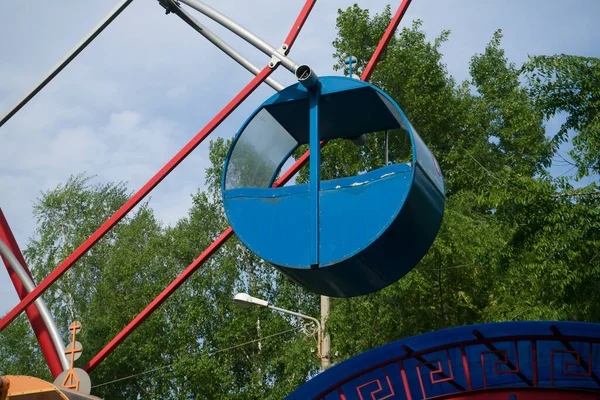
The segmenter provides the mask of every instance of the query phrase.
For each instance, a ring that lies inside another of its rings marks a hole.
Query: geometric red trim
[[[445,351],[447,358],[447,362],[450,375],[446,376],[441,365],[442,365],[440,360],[429,361],[421,363],[416,366],[417,371],[420,385],[423,397],[426,398],[428,397],[425,390],[422,377],[421,371],[421,367],[427,366],[431,370],[429,375],[431,384],[436,384],[445,382],[454,381],[454,377],[450,355],[448,350]],[[433,375],[441,375],[442,377],[436,379]],[[433,369],[432,366],[433,364],[437,364],[437,369]]]
[[[370,400],[383,400],[394,397],[395,393],[392,386],[389,377],[386,373],[386,380],[390,394],[389,394],[384,397],[375,397],[375,393],[376,394],[383,391],[383,386],[382,388],[381,382],[379,378],[377,378],[369,382],[363,384],[357,387],[356,389],[359,396],[360,400],[368,400],[363,397],[362,389],[361,389],[376,382],[378,389],[368,393],[370,396]]]
[[[592,345],[593,344],[589,343],[589,363],[587,366],[587,372],[578,372],[570,371],[568,367],[574,366],[582,368],[586,368],[582,365],[582,361],[580,352],[573,350],[552,350],[550,359],[551,375],[551,386],[554,387],[554,368],[555,354],[569,354],[575,357],[575,362],[564,362],[563,367],[563,373],[566,375],[570,375],[587,377],[591,377],[592,373],[592,364],[593,360],[592,353]]]
[[[514,367],[508,359],[507,350],[482,351],[480,355],[482,368],[482,373],[484,388],[487,388],[487,383],[485,365],[485,355],[494,354],[500,361],[494,362],[494,374],[507,374],[514,373],[518,374],[520,372],[519,365],[519,361],[518,348],[516,342],[514,342],[514,348],[516,361]],[[509,369],[500,370],[498,369],[499,365],[503,365],[508,366]],[[511,365],[513,367],[511,370]]]

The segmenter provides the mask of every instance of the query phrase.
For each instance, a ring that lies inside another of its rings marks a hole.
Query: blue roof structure
[[[327,400],[396,399],[465,398],[466,394],[475,392],[485,393],[508,389],[525,393],[544,392],[543,399],[551,392],[572,393],[568,396],[555,398],[600,398],[600,324],[573,322],[534,321],[484,324],[460,327],[433,332],[397,341],[353,357],[318,375],[288,396],[287,400],[323,399]]]

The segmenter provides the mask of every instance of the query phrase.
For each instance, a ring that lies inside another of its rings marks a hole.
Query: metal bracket
[[[175,8],[180,6],[180,4],[179,0],[158,0],[158,2],[164,9],[165,7],[166,13],[164,14],[168,15],[170,13],[175,12]]]
[[[258,75],[262,70],[246,59],[229,45],[203,25],[179,5],[181,3],[177,0],[158,0],[160,5],[166,8],[168,13],[172,13],[180,18],[191,27],[222,51],[249,71],[255,75]],[[282,91],[285,87],[271,77],[267,77],[264,82],[277,91]],[[286,45],[285,49],[289,49]]]
[[[279,47],[273,55],[272,53],[271,59],[269,63],[269,67],[271,68],[275,68],[281,61],[281,57],[286,57],[288,52],[289,52],[289,47],[287,44],[283,44],[280,48]]]

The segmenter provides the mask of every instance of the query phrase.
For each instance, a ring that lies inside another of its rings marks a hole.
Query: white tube
[[[63,370],[67,370],[70,368],[70,364],[66,357],[64,344],[60,338],[59,332],[53,319],[42,298],[40,297],[35,300],[35,305],[43,321],[47,328],[60,359]],[[13,270],[17,275],[27,292],[29,293],[35,289],[35,285],[23,267],[8,246],[0,239],[0,253],[8,263]]]

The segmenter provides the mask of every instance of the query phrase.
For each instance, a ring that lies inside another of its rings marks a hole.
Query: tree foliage
[[[549,118],[561,113],[566,114],[566,118],[560,129],[553,138],[556,145],[569,140],[571,134],[573,148],[569,153],[576,163],[579,177],[600,173],[600,60],[596,58],[561,54],[552,56],[533,56],[523,67],[529,83],[531,95],[544,115]]]
[[[522,69],[508,61],[501,46],[502,32],[497,30],[483,53],[473,56],[470,65],[470,80],[458,84],[448,75],[439,46],[450,37],[446,31],[430,43],[417,20],[391,42],[373,76],[373,81],[393,97],[439,160],[445,175],[447,198],[443,225],[429,253],[409,275],[382,291],[356,299],[334,299],[330,324],[333,345],[344,358],[397,339],[441,328],[480,322],[522,319],[551,319],[598,320],[597,310],[590,304],[597,302],[600,243],[597,239],[600,226],[599,201],[595,184],[576,191],[567,179],[551,177],[551,161],[557,149],[545,130],[546,119],[551,116],[547,103],[553,94],[547,81],[540,80],[539,86],[522,85],[524,71],[537,71],[529,65]],[[338,38],[334,43],[339,68],[350,54],[368,59],[370,43],[365,32],[377,33],[390,17],[389,10],[370,18],[368,11],[354,7],[340,12],[338,27],[341,34],[351,35],[355,26],[358,33],[350,38]],[[341,166],[348,144],[333,143],[325,152],[337,169],[351,175],[357,168],[353,165]],[[365,146],[366,158],[381,158],[383,143],[380,139],[376,146]],[[582,157],[586,154],[597,161],[599,153],[586,143],[573,149]],[[391,162],[402,162],[393,148],[390,153]],[[590,107],[579,97],[578,110]],[[593,85],[594,76],[585,83],[578,81],[578,86]],[[565,66],[563,80],[568,80]],[[564,101],[563,110],[571,103]]]

